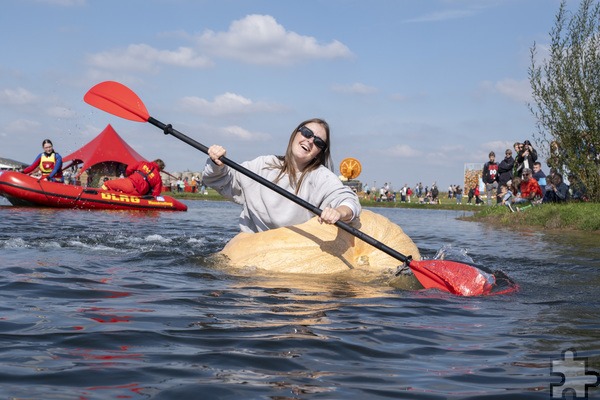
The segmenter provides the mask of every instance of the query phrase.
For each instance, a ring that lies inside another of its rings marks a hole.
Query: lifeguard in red
[[[162,191],[162,179],[160,173],[164,168],[164,162],[159,159],[152,162],[143,161],[131,166],[128,166],[125,173],[126,177],[107,181],[103,184],[102,189],[115,191],[133,195],[141,196],[151,194],[158,197]]]

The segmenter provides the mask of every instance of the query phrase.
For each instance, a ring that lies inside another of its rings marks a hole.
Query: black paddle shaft
[[[299,197],[293,194],[270,181],[225,157],[221,157],[220,162],[256,181],[301,206],[318,216],[322,214],[322,210]],[[334,224],[340,228],[389,255],[408,265],[412,260],[412,256],[406,256],[400,253],[363,232],[340,220]],[[199,150],[208,155],[208,147],[194,140],[173,128],[172,125],[166,125],[152,117],[148,117],[148,122],[162,130],[165,134],[169,134]]]

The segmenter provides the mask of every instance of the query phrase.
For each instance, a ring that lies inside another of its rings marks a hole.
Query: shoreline
[[[585,202],[571,202],[563,204],[547,204],[531,207],[522,212],[511,212],[507,207],[495,205],[489,206],[484,203],[480,206],[464,204],[456,204],[456,199],[450,199],[446,198],[440,198],[440,204],[428,204],[392,202],[378,202],[362,198],[360,202],[363,207],[384,208],[404,208],[428,210],[447,210],[473,212],[473,215],[459,217],[460,220],[481,222],[500,227],[526,228],[563,229],[583,231],[595,233],[600,232],[600,203]],[[176,193],[168,192],[163,192],[179,200],[196,200],[229,201],[210,188],[207,195],[185,192]]]

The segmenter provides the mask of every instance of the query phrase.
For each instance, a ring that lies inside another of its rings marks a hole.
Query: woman
[[[359,215],[361,208],[358,197],[349,187],[344,186],[340,180],[330,169],[332,163],[330,153],[330,130],[327,123],[320,119],[311,119],[301,123],[293,130],[284,156],[267,155],[259,157],[251,161],[243,162],[242,166],[298,196],[323,210],[318,222],[332,224],[340,220],[348,223]],[[312,217],[312,213],[252,179],[224,165],[219,159],[227,154],[223,146],[213,145],[208,150],[209,157],[203,172],[203,183],[213,188],[225,197],[243,206],[240,218],[240,227],[242,232],[259,232],[284,226],[296,225],[307,221]]]
[[[525,140],[521,146],[521,150],[519,151],[515,160],[515,164],[516,174],[513,176],[521,176],[525,168],[526,169],[533,169],[533,165],[537,160],[538,156],[536,151],[531,144],[530,140]]]
[[[62,157],[53,150],[53,145],[50,139],[45,139],[42,144],[43,152],[38,155],[31,165],[24,169],[22,173],[29,174],[38,169],[42,174],[41,179],[54,182],[64,182],[62,171]]]

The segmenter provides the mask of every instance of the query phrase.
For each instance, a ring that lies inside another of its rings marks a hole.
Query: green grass
[[[456,204],[456,199],[449,199],[445,196],[440,196],[440,204],[420,204],[414,200],[410,203],[392,202],[378,202],[366,199],[361,199],[361,206],[368,207],[403,208],[437,210],[473,211],[474,215],[461,217],[464,220],[487,222],[498,226],[517,227],[539,227],[549,229],[566,229],[590,231],[600,231],[600,203],[584,203],[544,204],[528,208],[521,212],[512,212],[505,206],[487,206],[485,202],[482,206],[467,205],[465,196],[461,205]],[[212,189],[208,189],[208,194],[204,195],[196,193],[176,193],[166,192],[164,193],[178,199],[224,201],[225,199]]]
[[[197,200],[225,201],[227,200],[221,196],[217,191],[212,189],[207,189],[207,196],[199,193],[183,192],[164,192],[163,194],[171,196],[176,199]]]
[[[485,207],[479,212],[470,217],[463,217],[462,219],[478,221],[485,221],[500,225],[514,227],[539,227],[547,229],[567,229],[589,231],[596,231],[600,230],[600,203],[577,203],[558,204],[543,204],[528,208],[521,212],[516,212],[512,213],[507,207]]]

